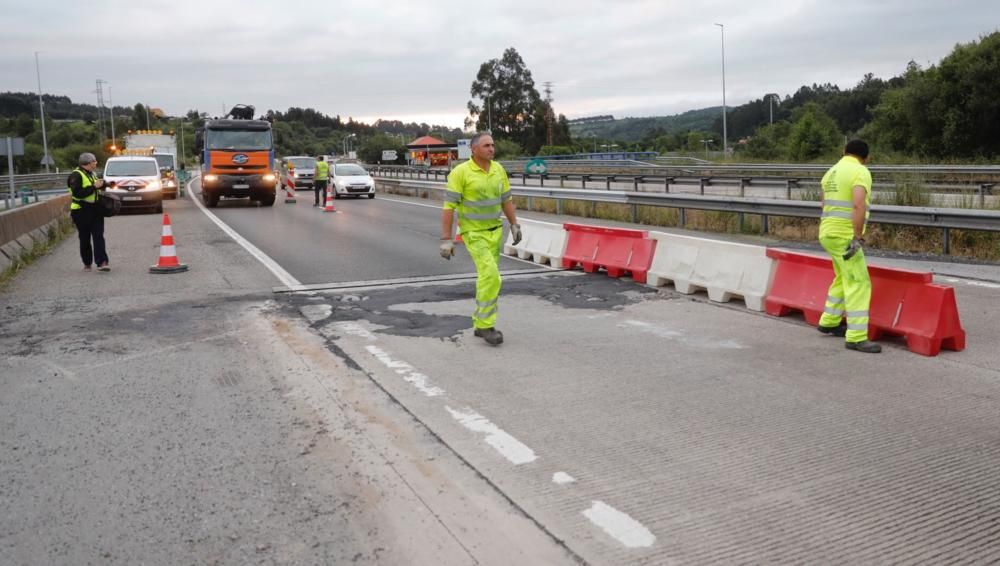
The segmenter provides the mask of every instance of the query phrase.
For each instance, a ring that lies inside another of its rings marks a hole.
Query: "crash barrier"
[[[565,248],[566,250],[567,233],[563,226],[559,224],[523,219],[518,220],[523,229],[523,239],[517,245],[513,245],[512,235],[508,234],[503,250],[505,255],[516,256],[522,259],[530,258],[536,263],[542,264],[546,263],[556,268],[561,268]]]
[[[53,230],[57,230],[60,219],[66,217],[71,197],[65,193],[58,197],[0,212],[0,272],[6,269],[34,247],[35,243],[43,243],[48,241]]]
[[[646,283],[647,275],[656,247],[656,241],[649,239],[646,231],[628,229],[612,228],[567,223],[562,224],[568,236],[562,262],[563,268],[573,268],[577,265],[581,266],[585,272],[592,273],[603,268],[610,277],[620,277],[626,273],[631,274],[633,280],[639,283]]]
[[[965,333],[961,326],[953,288],[934,284],[932,273],[875,266],[868,267],[872,285],[872,295],[869,313],[869,338],[874,340],[886,335],[903,336],[909,350],[927,356],[936,356],[942,348],[957,351],[965,349]],[[809,324],[816,326],[823,311],[829,286],[834,276],[831,259],[768,248],[767,256],[775,260],[776,265],[771,289],[765,300],[765,312],[775,316],[784,316],[794,311],[801,311]]]
[[[765,247],[652,231],[648,237],[658,242],[647,279],[648,284],[655,287],[664,286],[669,280],[680,294],[691,294],[700,289],[705,289],[710,300],[717,302],[728,302],[735,296],[741,297],[749,310],[762,311],[764,298],[768,291],[774,271],[774,261],[767,255]]]

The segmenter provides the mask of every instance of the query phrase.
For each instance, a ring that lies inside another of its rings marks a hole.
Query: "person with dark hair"
[[[70,215],[78,231],[81,258],[84,265],[83,270],[88,272],[92,270],[91,264],[96,260],[98,271],[105,272],[110,270],[104,235],[104,216],[97,203],[99,192],[104,186],[104,179],[97,179],[94,172],[97,166],[97,157],[91,153],[82,153],[79,157],[79,167],[73,170],[67,179],[67,186],[71,196]]]
[[[846,338],[846,349],[867,353],[881,353],[881,346],[868,340],[869,311],[871,296],[871,283],[863,251],[864,239],[869,212],[872,182],[871,175],[865,164],[869,155],[868,143],[860,140],[851,140],[845,145],[844,155],[839,162],[828,170],[822,179],[822,215],[819,233],[819,243],[831,255],[835,277],[829,289],[824,310],[819,322],[819,332]],[[841,323],[846,316],[846,325]]]
[[[475,337],[483,338],[489,345],[498,346],[503,342],[503,334],[495,328],[501,280],[498,263],[503,240],[502,215],[508,219],[513,245],[518,244],[522,237],[521,228],[517,221],[508,176],[502,165],[494,161],[495,145],[491,134],[477,133],[471,139],[472,158],[454,168],[449,174],[442,213],[440,255],[448,261],[455,254],[452,233],[454,214],[458,213],[458,230],[477,271],[476,295],[476,308],[472,317]]]

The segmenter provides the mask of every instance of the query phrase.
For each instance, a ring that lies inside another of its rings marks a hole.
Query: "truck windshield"
[[[105,165],[104,175],[111,177],[136,176],[158,176],[158,169],[155,161],[143,159],[145,160],[125,160],[117,161],[111,160]]]
[[[173,170],[174,168],[174,160],[172,155],[166,154],[155,154],[153,156],[156,160],[159,168],[165,168]]]
[[[223,130],[207,130],[207,145],[210,150],[270,150],[272,146],[271,135],[271,131],[245,131]]]

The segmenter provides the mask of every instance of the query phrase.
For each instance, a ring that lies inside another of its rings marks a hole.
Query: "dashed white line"
[[[552,480],[555,484],[563,485],[575,482],[575,478],[564,472],[560,471],[553,474]]]
[[[427,376],[418,372],[409,364],[405,362],[393,359],[389,353],[374,345],[367,345],[366,350],[374,356],[388,368],[393,370],[398,374],[402,376],[403,380],[409,383],[428,397],[434,397],[443,395],[446,391],[432,384]]]
[[[483,416],[469,409],[459,411],[446,406],[446,410],[450,413],[455,420],[471,431],[486,434],[485,441],[509,461],[516,465],[529,463],[537,459],[535,452],[529,447],[498,427]]]
[[[646,527],[625,513],[614,508],[601,501],[593,501],[590,508],[582,512],[591,522],[602,529],[610,536],[629,548],[649,547],[655,542],[656,538]]]

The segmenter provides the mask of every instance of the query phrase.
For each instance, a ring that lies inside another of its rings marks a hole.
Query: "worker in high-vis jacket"
[[[317,157],[314,172],[314,207],[322,206],[321,205],[328,186],[329,171],[330,165],[325,161],[325,157],[321,155]]]
[[[502,214],[509,222],[513,245],[519,243],[522,237],[510,191],[510,185],[505,169],[498,163],[493,161],[495,146],[491,134],[477,133],[470,140],[472,158],[454,168],[449,175],[442,213],[440,255],[449,260],[454,254],[452,231],[454,213],[458,211],[458,231],[475,265],[477,273],[476,296],[476,308],[472,317],[475,336],[483,338],[490,345],[497,346],[503,342],[503,334],[496,327],[501,279],[498,264],[503,241]]]
[[[869,155],[868,143],[860,140],[852,140],[846,144],[843,158],[828,170],[822,179],[822,216],[819,232],[819,242],[832,258],[834,276],[819,323],[819,332],[846,338],[846,349],[867,353],[881,353],[881,346],[868,340],[869,310],[871,295],[871,284],[863,249],[866,226],[869,215],[872,180],[870,172],[865,165]],[[846,317],[846,326],[842,323]]]

